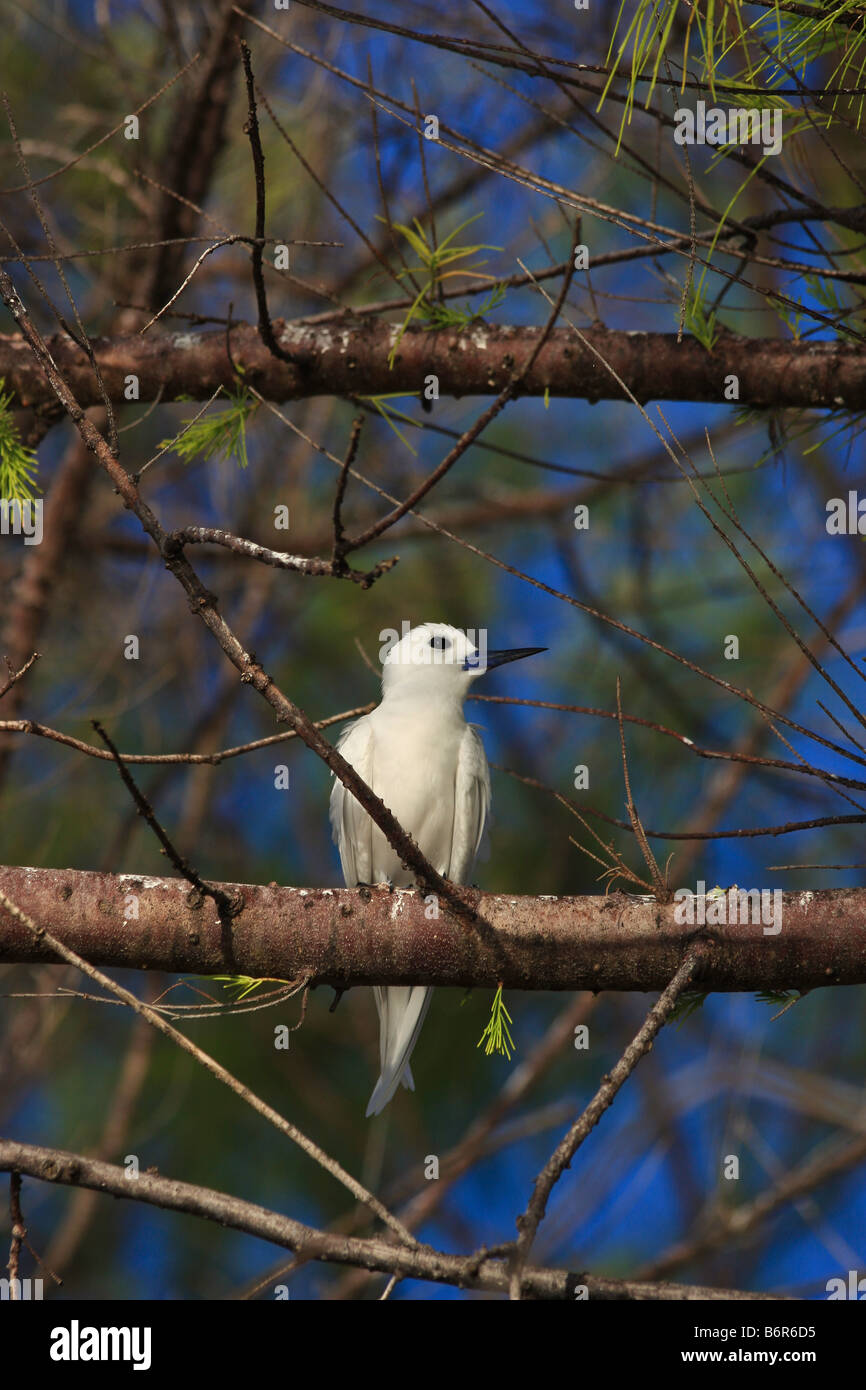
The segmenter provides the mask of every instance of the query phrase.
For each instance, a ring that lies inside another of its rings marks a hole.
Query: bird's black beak
[[[464,662],[463,669],[469,671],[476,671],[481,672],[536,654],[547,651],[547,648],[522,648],[518,649],[494,650],[483,652],[478,652]]]

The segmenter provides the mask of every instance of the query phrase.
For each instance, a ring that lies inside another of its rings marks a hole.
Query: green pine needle
[[[712,353],[718,334],[716,328],[716,320],[717,316],[715,311],[708,312],[706,307],[701,299],[701,288],[699,284],[690,294],[687,304],[685,319],[685,327],[708,352]]]
[[[512,1051],[517,1050],[509,1028],[512,1019],[504,1003],[502,984],[497,990],[493,1000],[490,1018],[476,1046],[485,1045],[485,1055],[489,1056],[496,1053],[510,1060]]]
[[[223,988],[228,992],[233,994],[235,1001],[239,1002],[265,984],[271,982],[266,978],[260,979],[241,975],[237,976],[227,975],[217,975],[210,978],[223,984]]]
[[[756,994],[757,1001],[766,1004],[775,1006],[781,1004],[787,1003],[789,999],[796,991],[788,990],[763,990]]]
[[[403,398],[417,399],[417,393],[393,392],[372,396],[360,396],[359,400],[369,400],[374,407],[413,456],[417,456],[417,451],[411,444],[395,422],[399,419],[413,425],[414,419],[405,412],[387,404],[388,400]]]
[[[5,391],[5,379],[0,378],[0,500],[8,501],[29,502],[36,500],[36,474],[38,463],[35,451],[22,443],[17,425],[9,407],[14,398],[14,393]]]
[[[768,990],[762,991],[756,995],[756,1001],[774,1007],[778,1010],[769,1021],[774,1021],[796,1004],[805,994],[796,989],[787,990]]]
[[[475,309],[467,302],[462,309],[436,300],[423,299],[418,307],[417,315],[428,330],[435,330],[452,328],[462,332],[474,322],[481,322],[489,312],[501,305],[505,298],[505,286],[496,284],[480,304]]]
[[[669,1022],[675,1022],[679,1027],[703,1006],[709,996],[709,992],[693,991],[686,991],[678,1000],[669,1018]],[[788,990],[764,990],[755,995],[756,1001],[766,1005],[779,1008],[779,1013],[773,1017],[777,1017],[795,1004],[802,996],[799,990],[792,989]]]
[[[396,336],[389,357],[389,369],[393,367],[399,344],[410,325],[418,319],[429,332],[450,327],[461,331],[502,303],[505,296],[504,286],[495,283],[483,303],[474,311],[468,303],[463,310],[449,306],[437,297],[437,292],[445,280],[461,275],[478,276],[486,262],[482,261],[456,269],[455,264],[486,250],[502,251],[502,247],[479,243],[465,246],[451,244],[461,231],[484,214],[479,213],[463,222],[441,243],[434,245],[418,220],[414,218],[414,228],[398,223],[391,224],[405,239],[418,258],[418,264],[397,271],[398,280],[410,275],[426,276],[427,283],[422,286],[409,308]]]
[[[230,401],[228,408],[214,415],[204,415],[184,422],[184,427],[175,437],[161,441],[160,449],[172,449],[185,464],[200,460],[206,462],[213,458],[235,458],[243,470],[248,467],[246,427],[249,420],[258,408],[258,402],[248,394],[244,386],[240,383],[233,394],[223,391]]]
[[[708,992],[694,991],[687,991],[680,996],[676,1003],[674,1008],[669,1016],[669,1022],[675,1022],[679,1027],[683,1023],[702,1007],[709,996]]]

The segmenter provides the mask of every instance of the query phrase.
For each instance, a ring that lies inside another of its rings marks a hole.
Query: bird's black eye
[[[433,635],[430,640],[430,647],[437,650],[446,651],[450,648],[450,639],[440,635]]]

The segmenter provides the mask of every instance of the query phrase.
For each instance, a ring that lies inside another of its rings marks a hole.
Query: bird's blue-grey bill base
[[[411,630],[390,648],[383,662],[381,703],[369,714],[347,725],[336,744],[341,754],[388,807],[438,873],[456,883],[466,883],[472,870],[490,807],[490,774],[479,731],[464,720],[463,705],[473,681],[488,669],[547,650],[541,647],[491,651],[476,647],[464,632],[443,623],[426,623]],[[404,888],[414,886],[413,873],[405,868],[383,834],[340,781],[335,780],[330,799],[330,817],[346,887],[382,883]],[[380,1023],[380,1075],[367,1107],[366,1116],[380,1114],[400,1085],[415,1089],[409,1062],[433,992],[425,986],[373,987]]]

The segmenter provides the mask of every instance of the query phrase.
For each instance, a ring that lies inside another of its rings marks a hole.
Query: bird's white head
[[[493,651],[488,648],[486,630],[480,629],[466,632],[443,623],[424,623],[408,631],[397,641],[393,641],[383,659],[383,695],[434,693],[440,697],[448,693],[460,701],[464,699],[473,680],[491,668],[547,649],[531,648]]]

